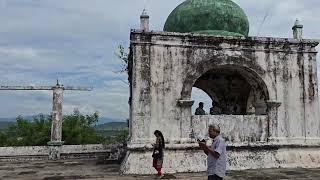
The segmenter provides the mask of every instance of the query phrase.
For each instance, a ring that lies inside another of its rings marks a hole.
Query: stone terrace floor
[[[66,160],[64,161],[41,161],[19,162],[0,162],[0,179],[3,180],[7,179],[24,180],[52,180],[75,179],[84,179],[131,180],[140,180],[155,179],[154,176],[120,176],[118,172],[119,170],[119,165],[113,165],[97,164],[96,161],[80,160]],[[266,169],[262,170],[230,171],[225,179],[228,180],[268,180],[283,179],[306,180],[304,179],[320,180],[320,169]],[[162,179],[175,179],[206,180],[206,173],[198,173],[188,174],[182,173],[180,174],[167,175]]]

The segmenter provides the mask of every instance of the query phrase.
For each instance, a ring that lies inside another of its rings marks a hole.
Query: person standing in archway
[[[217,115],[221,114],[221,110],[220,109],[213,100],[212,105],[212,107],[210,109],[210,115]]]
[[[200,101],[199,106],[196,110],[195,113],[195,115],[206,115],[206,114],[203,108],[204,108],[204,104],[205,103],[201,102]]]
[[[210,125],[209,128],[209,135],[213,140],[212,145],[209,147],[207,146],[205,141],[198,141],[200,147],[204,152],[207,156],[207,164],[208,180],[222,180],[226,173],[226,147],[224,139],[222,138],[220,134],[220,130],[219,126],[214,125]]]
[[[164,175],[161,171],[163,163],[164,153],[163,151],[165,147],[165,143],[163,135],[161,131],[157,130],[154,133],[154,134],[156,137],[156,142],[157,143],[153,144],[153,155],[152,153],[153,161],[153,166],[157,171],[157,177],[160,178],[164,176]]]

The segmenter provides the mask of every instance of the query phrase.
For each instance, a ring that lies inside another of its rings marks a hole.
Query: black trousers
[[[222,180],[224,179],[216,175],[210,175],[209,177],[208,175],[208,180]]]

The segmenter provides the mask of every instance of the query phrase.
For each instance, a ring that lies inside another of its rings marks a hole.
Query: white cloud
[[[128,116],[128,87],[123,81],[127,80],[126,74],[114,73],[120,66],[120,62],[114,55],[119,44],[129,45],[130,28],[139,28],[139,16],[145,5],[148,10],[151,28],[155,30],[161,30],[169,13],[180,3],[185,0],[120,0],[116,1],[96,0],[58,0],[54,1],[48,0],[0,0],[0,19],[1,23],[0,34],[0,85],[54,85],[57,78],[65,85],[78,86],[92,86],[95,90],[91,92],[65,92],[64,112],[67,113],[76,108],[89,113],[98,110],[103,116],[118,117],[124,118]],[[320,37],[318,13],[320,6],[320,2],[316,0],[303,1],[299,0],[283,0],[279,1],[273,0],[235,0],[246,12],[250,21],[250,35],[255,37],[260,29],[259,36],[292,37],[292,28],[295,18],[301,18],[304,25],[304,38],[316,38]],[[51,112],[51,92],[0,92],[0,98],[2,102],[9,102],[0,109],[0,116],[15,116],[19,114],[30,114]],[[269,14],[265,22],[260,26],[267,10]]]
[[[6,56],[18,58],[33,58],[37,56],[38,54],[34,49],[30,48],[10,48],[0,47],[0,56]]]

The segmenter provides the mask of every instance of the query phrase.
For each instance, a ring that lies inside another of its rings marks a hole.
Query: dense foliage
[[[75,110],[73,114],[64,116],[63,119],[62,139],[65,145],[93,144],[108,144],[126,141],[128,134],[127,130],[118,131],[114,132],[107,132],[102,130],[96,131],[95,127],[98,121],[98,112],[91,115],[82,115],[79,111]],[[25,119],[22,117],[18,117],[15,124],[11,125],[6,131],[0,132],[0,146],[37,146],[46,145],[50,141],[51,129],[51,116],[40,115],[32,120]],[[106,137],[105,134],[110,134]]]
[[[121,68],[120,72],[128,72],[129,68],[128,70],[129,58],[129,54],[126,49],[123,45],[119,45],[118,48],[118,52],[116,53],[117,57],[121,60],[122,64],[122,70]]]
[[[31,121],[30,121],[19,116],[16,120],[15,124],[11,125],[7,131],[3,132],[0,138],[0,145],[3,146],[23,146],[40,145],[44,145],[50,140],[51,118],[52,117],[46,117],[42,115],[38,115],[40,116],[33,119],[35,120]]]

